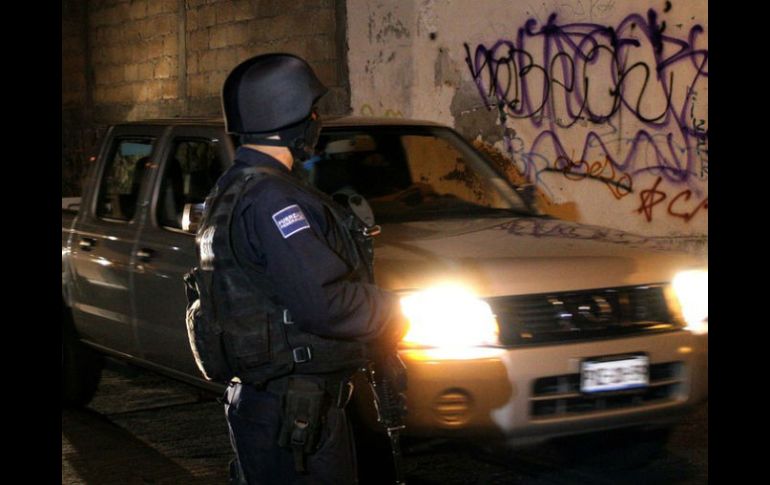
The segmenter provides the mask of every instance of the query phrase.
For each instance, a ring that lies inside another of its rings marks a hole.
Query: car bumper
[[[437,356],[421,350],[404,350],[400,352],[408,370],[409,388],[407,392],[409,411],[406,421],[406,435],[444,437],[498,437],[514,444],[524,444],[561,436],[638,425],[663,425],[673,423],[694,405],[706,399],[708,394],[707,366],[708,336],[698,336],[683,331],[649,336],[515,349],[487,350],[498,355]],[[574,388],[582,359],[640,353],[648,354],[651,369],[658,369],[659,378],[651,378],[650,386],[643,392],[636,391],[598,396],[583,396]],[[376,421],[366,394],[357,400],[358,411],[372,427]],[[572,393],[567,382],[572,382]]]

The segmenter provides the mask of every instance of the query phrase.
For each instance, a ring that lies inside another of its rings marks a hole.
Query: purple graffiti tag
[[[708,49],[699,47],[704,29],[699,25],[694,25],[684,39],[666,34],[666,21],[660,21],[656,10],[650,9],[646,15],[631,14],[615,25],[602,25],[594,23],[558,23],[556,14],[551,14],[543,25],[531,17],[516,32],[515,39],[501,39],[490,45],[479,44],[473,49],[466,43],[466,63],[483,102],[490,109],[498,109],[502,126],[509,120],[528,120],[533,127],[543,129],[528,148],[526,156],[520,151],[515,158],[527,160],[540,153],[554,153],[554,158],[570,158],[559,136],[559,130],[573,127],[575,123],[612,126],[612,120],[627,112],[642,126],[624,139],[627,150],[623,156],[611,154],[605,137],[592,128],[586,133],[579,160],[587,160],[589,149],[604,151],[593,158],[606,156],[615,169],[633,176],[643,173],[659,175],[672,184],[691,185],[703,176],[708,136],[705,120],[694,121],[692,114],[695,97],[690,95],[698,82],[707,80]],[[610,83],[606,92],[592,88],[591,79]],[[529,168],[528,180],[533,181],[550,165],[545,163],[536,174]],[[680,104],[674,101],[674,93],[689,93]],[[506,148],[513,157],[513,141],[506,135]],[[535,42],[543,47],[537,54],[530,48]],[[652,113],[649,107],[660,104],[661,108]],[[645,158],[648,151],[653,154],[652,161]],[[702,190],[696,186],[691,186],[696,194]],[[557,105],[564,107],[557,113]]]
[[[619,230],[596,226],[582,225],[562,221],[543,219],[517,219],[499,226],[498,229],[514,235],[541,238],[552,238],[578,240],[591,240],[623,245],[631,247],[643,247],[652,249],[671,250],[673,245],[658,238],[643,236]]]

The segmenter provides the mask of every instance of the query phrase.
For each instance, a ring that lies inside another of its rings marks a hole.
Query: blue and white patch
[[[287,207],[279,211],[271,216],[282,235],[284,239],[289,237],[298,232],[309,228],[310,226],[304,214],[298,205],[294,204]]]

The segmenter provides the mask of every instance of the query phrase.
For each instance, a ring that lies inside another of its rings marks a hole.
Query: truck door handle
[[[96,240],[92,238],[86,237],[82,237],[79,242],[79,246],[82,250],[86,251],[90,251],[96,244]]]
[[[143,249],[139,249],[136,253],[136,255],[142,262],[147,262],[152,259],[152,258],[155,253],[155,251],[151,249],[147,248],[141,248]]]

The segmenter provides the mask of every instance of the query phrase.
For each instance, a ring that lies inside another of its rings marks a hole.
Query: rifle
[[[406,367],[396,351],[385,354],[379,354],[371,360],[365,370],[374,398],[374,403],[378,418],[378,422],[384,427],[390,440],[395,470],[396,485],[406,485],[404,476],[402,454],[400,443],[400,433],[405,427],[403,418],[406,414],[406,399],[403,393],[406,389],[407,383]]]

